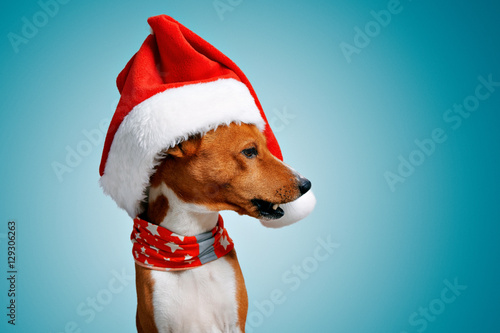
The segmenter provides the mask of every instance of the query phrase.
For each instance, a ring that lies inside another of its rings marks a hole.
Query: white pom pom
[[[316,203],[316,199],[311,189],[309,191],[294,201],[286,204],[281,204],[280,206],[285,212],[284,216],[278,219],[273,220],[261,219],[260,221],[263,226],[270,228],[278,228],[292,224],[304,218],[311,213],[314,208]]]

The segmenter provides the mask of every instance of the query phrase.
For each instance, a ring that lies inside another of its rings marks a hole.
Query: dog
[[[281,151],[253,87],[241,69],[219,50],[169,16],[160,15],[148,18],[151,32],[117,77],[117,87],[121,96],[107,132],[99,170],[101,188],[135,221],[131,237],[136,270],[137,307],[136,324],[139,333],[172,332],[244,332],[248,303],[244,280],[234,248],[219,212],[229,210],[256,218],[265,226],[275,228],[291,224],[301,220],[313,210],[316,201],[311,189],[311,182],[283,163]]]
[[[148,196],[141,218],[152,224],[163,227],[182,237],[209,232],[218,224],[219,211],[230,210],[259,219],[271,221],[282,217],[285,211],[279,206],[294,201],[310,190],[312,183],[271,154],[266,145],[266,137],[255,125],[232,123],[218,127],[204,134],[195,135],[163,152],[151,177]],[[247,293],[244,280],[235,250],[233,248],[229,253],[204,265],[187,270],[167,271],[153,270],[136,263],[137,314],[136,318],[138,333],[171,332],[244,332],[248,305]]]

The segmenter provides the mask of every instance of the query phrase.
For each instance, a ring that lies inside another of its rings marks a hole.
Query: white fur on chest
[[[155,323],[160,333],[173,332],[197,333],[208,332],[212,333],[219,332],[239,332],[237,310],[235,273],[230,263],[223,257],[194,269],[174,272],[151,271],[151,275],[154,282],[153,293],[153,302]]]

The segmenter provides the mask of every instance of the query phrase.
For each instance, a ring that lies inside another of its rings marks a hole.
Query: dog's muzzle
[[[280,206],[280,204],[277,204],[263,200],[259,199],[252,199],[251,202],[257,209],[261,217],[261,218],[269,220],[274,220],[282,218],[285,214],[285,212]],[[298,188],[301,196],[308,192],[311,188],[311,182],[306,178],[298,174],[297,178],[298,184]]]

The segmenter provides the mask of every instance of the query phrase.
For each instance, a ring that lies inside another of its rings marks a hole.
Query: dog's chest
[[[240,332],[238,325],[235,273],[229,262],[224,257],[194,269],[184,271],[170,272],[152,271],[153,286],[153,301],[155,322],[159,332]]]

